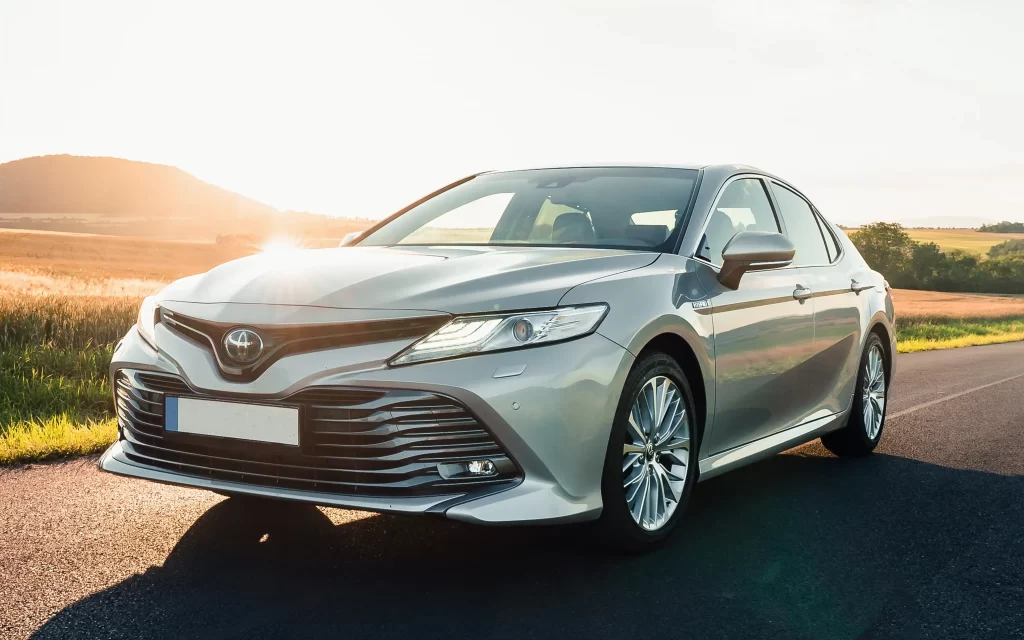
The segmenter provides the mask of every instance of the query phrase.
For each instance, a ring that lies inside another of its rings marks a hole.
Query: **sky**
[[[444,184],[478,171],[580,162],[737,163],[754,165],[789,180],[806,193],[831,220],[852,225],[881,219],[921,224],[955,217],[1024,220],[1024,4],[1015,0],[833,0],[657,2],[642,0],[287,2],[167,0],[0,0],[0,161],[54,153],[113,156],[174,165],[212,183],[285,209],[361,217],[382,217]]]

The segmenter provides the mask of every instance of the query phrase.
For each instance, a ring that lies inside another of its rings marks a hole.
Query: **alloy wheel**
[[[633,520],[646,531],[656,531],[668,522],[677,508],[687,479],[691,435],[690,423],[682,393],[672,380],[664,376],[656,376],[647,381],[638,393],[631,406],[623,449],[622,469],[626,503]]]
[[[869,351],[863,374],[862,415],[866,434],[870,440],[875,440],[878,436],[881,429],[884,416],[886,385],[883,356],[880,348],[874,344]]]

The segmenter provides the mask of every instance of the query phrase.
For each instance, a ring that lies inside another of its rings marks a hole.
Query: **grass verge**
[[[897,332],[898,352],[903,353],[1004,343],[1024,340],[1024,315],[1019,316],[955,318],[922,316],[901,317],[897,319]]]
[[[0,464],[20,463],[97,452],[110,444],[117,435],[107,371],[116,341],[132,326],[139,303],[139,298],[72,296],[36,296],[10,292],[0,295]]]
[[[45,419],[24,421],[8,424],[0,433],[0,465],[34,462],[47,459],[94,453],[103,450],[115,440],[117,433],[116,420],[112,418],[101,420],[88,419],[81,421],[62,415]]]

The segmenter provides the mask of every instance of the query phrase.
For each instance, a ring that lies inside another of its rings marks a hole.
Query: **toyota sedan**
[[[607,539],[628,550],[648,549],[674,530],[697,482],[819,437],[838,456],[870,454],[882,436],[895,352],[892,301],[884,277],[870,269],[849,240],[792,183],[748,166],[676,167],[628,166],[571,167],[480,173],[445,186],[336,248],[252,255],[178,281],[143,302],[136,325],[117,346],[110,369],[119,425],[118,441],[100,458],[101,469],[128,476],[240,495],[383,512],[430,514],[481,524],[596,522]]]

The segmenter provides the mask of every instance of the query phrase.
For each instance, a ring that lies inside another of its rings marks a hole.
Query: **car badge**
[[[224,345],[227,356],[237,364],[249,364],[255,361],[262,355],[264,348],[263,340],[253,329],[238,328],[229,332],[224,339]]]

